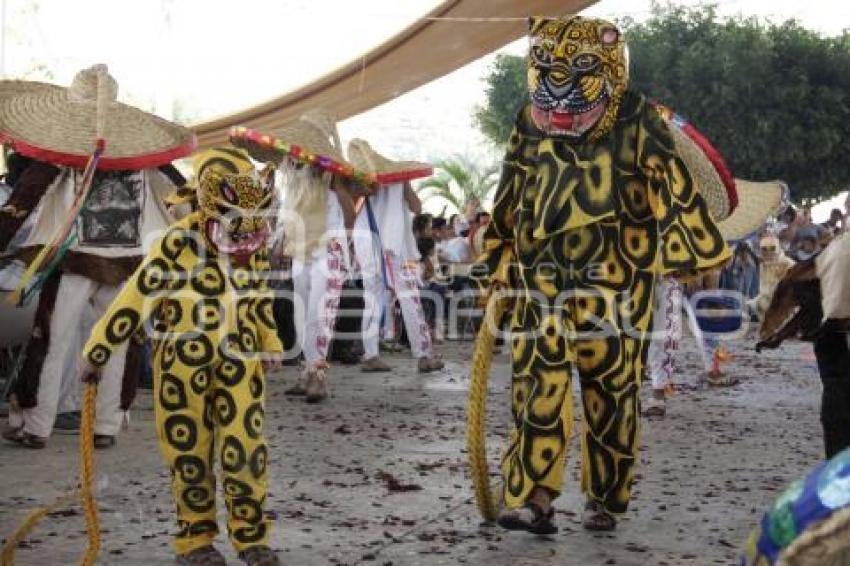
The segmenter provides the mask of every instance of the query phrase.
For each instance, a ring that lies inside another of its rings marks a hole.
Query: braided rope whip
[[[472,368],[467,409],[467,449],[476,502],[481,515],[488,521],[496,521],[498,502],[491,489],[486,448],[486,405],[489,376],[495,340],[495,332],[506,309],[506,300],[496,292],[490,293],[481,327],[476,338],[472,361]]]
[[[99,552],[101,535],[98,512],[94,491],[95,469],[94,446],[94,426],[96,407],[97,383],[89,380],[85,386],[80,435],[80,497],[85,516],[87,535],[87,545],[85,553],[80,562],[80,566],[94,566]]]
[[[0,566],[14,566],[15,552],[20,543],[28,536],[45,516],[58,510],[69,506],[79,498],[84,510],[87,532],[87,547],[79,566],[94,566],[100,547],[100,529],[96,502],[93,488],[95,472],[94,457],[94,427],[97,385],[90,382],[85,384],[80,433],[80,486],[56,499],[51,504],[33,509],[19,525],[13,534],[8,537],[0,553]]]

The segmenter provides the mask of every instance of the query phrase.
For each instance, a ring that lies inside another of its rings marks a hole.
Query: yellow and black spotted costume
[[[613,24],[600,20],[573,17],[553,20],[536,18],[531,21],[532,46],[529,61],[529,87],[533,102],[520,112],[510,139],[495,200],[493,219],[486,234],[487,282],[511,290],[513,431],[503,460],[504,502],[509,509],[523,506],[536,486],[560,493],[572,422],[571,371],[578,370],[584,414],[581,437],[583,492],[611,514],[627,510],[638,444],[638,390],[647,350],[656,278],[668,274],[688,274],[720,265],[730,254],[677,152],[666,125],[642,96],[626,90],[627,74],[624,42]],[[593,108],[604,103],[606,112],[578,138],[541,130],[533,114]],[[499,281],[497,266],[510,255],[511,267]]]
[[[266,178],[248,174],[231,174],[212,168],[201,176],[198,198],[201,208],[172,226],[153,247],[93,331],[83,354],[94,366],[103,366],[117,346],[149,320],[152,340],[156,423],[161,451],[171,471],[179,528],[175,543],[177,553],[182,555],[210,544],[217,534],[214,463],[217,454],[220,459],[230,538],[237,552],[255,546],[267,545],[270,525],[265,515],[267,449],[263,434],[265,377],[260,354],[282,351],[272,313],[272,298],[265,281],[269,271],[267,251],[264,244],[238,265],[210,240],[208,227],[214,222],[226,223],[232,233],[248,234],[263,228],[264,219],[250,216],[268,204],[272,188]]]

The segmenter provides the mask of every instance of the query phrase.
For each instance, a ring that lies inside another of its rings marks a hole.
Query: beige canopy
[[[193,126],[201,148],[226,143],[230,126],[241,125],[267,132],[272,132],[310,109],[322,107],[333,109],[337,119],[341,120],[366,111],[455,70],[523,36],[527,30],[526,17],[534,15],[555,16],[579,12],[598,0],[447,0],[398,34],[377,47],[316,81],[274,99],[245,110],[197,124]]]

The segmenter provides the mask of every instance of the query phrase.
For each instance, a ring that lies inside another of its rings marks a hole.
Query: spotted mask
[[[253,171],[245,173],[226,173],[211,167],[202,173],[199,183],[198,198],[201,224],[208,242],[214,246],[219,253],[238,256],[250,256],[259,250],[264,244],[269,234],[268,211],[273,197],[274,181],[274,166],[269,164],[261,172]]]
[[[616,119],[621,99],[627,87],[628,77],[626,45],[621,33],[613,24],[604,20],[573,16],[555,19],[536,17],[530,19],[530,47],[528,61],[528,86],[532,105],[531,114],[536,126],[548,134],[575,140],[585,139],[593,141],[610,132]]]

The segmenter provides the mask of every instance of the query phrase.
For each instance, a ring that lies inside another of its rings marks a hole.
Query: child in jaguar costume
[[[582,489],[586,496],[585,528],[606,531],[616,527],[615,515],[627,511],[638,445],[638,391],[649,344],[654,290],[658,277],[690,275],[722,264],[730,254],[672,140],[667,124],[642,95],[628,91],[626,44],[619,30],[607,21],[575,16],[555,19],[531,18],[528,81],[531,103],[519,112],[508,146],[482,259],[492,291],[509,295],[513,374],[512,385],[513,430],[503,459],[504,505],[498,520],[504,528],[544,534],[556,532],[551,501],[560,494],[573,416],[571,373],[575,369],[580,380],[584,416],[581,434]]]
[[[115,350],[143,324],[152,319],[155,413],[160,449],[170,469],[179,529],[175,542],[179,565],[225,565],[224,557],[211,545],[218,531],[216,517],[214,453],[220,457],[230,540],[246,564],[267,566],[280,564],[268,545],[270,525],[265,514],[267,448],[263,437],[265,371],[282,352],[272,313],[272,297],[265,280],[269,268],[266,241],[269,231],[265,216],[273,194],[273,166],[268,166],[261,172],[240,170],[240,164],[217,163],[199,167],[198,210],[175,223],[153,247],[94,329],[82,355],[87,366],[84,377],[95,379]]]

